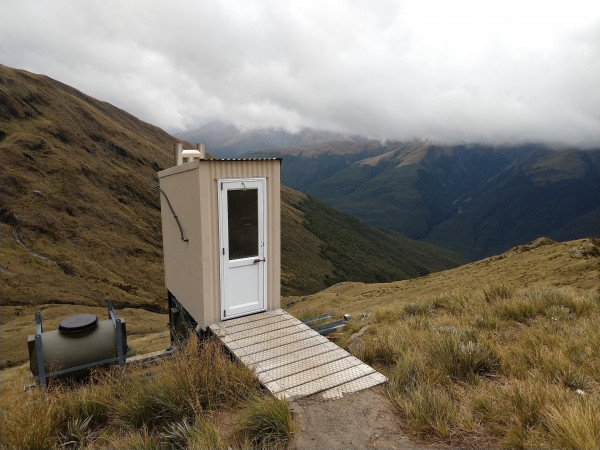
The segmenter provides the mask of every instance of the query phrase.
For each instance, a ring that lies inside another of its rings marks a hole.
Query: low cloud
[[[292,132],[306,126],[390,139],[423,138],[447,142],[480,141],[494,143],[541,141],[586,146],[600,145],[600,7],[597,1],[574,0],[553,2],[521,1],[333,1],[292,2],[270,1],[177,2],[133,1],[1,0],[0,49],[3,64],[48,75],[122,108],[147,121],[173,132],[196,128],[212,119],[235,123],[239,128],[282,127]]]

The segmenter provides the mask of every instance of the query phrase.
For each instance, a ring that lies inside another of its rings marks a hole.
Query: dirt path
[[[393,411],[393,407],[389,399],[383,394],[381,386],[346,395],[338,399],[326,400],[318,395],[292,402],[292,407],[296,424],[296,431],[289,449],[364,449],[368,448],[383,449],[421,449],[426,448],[413,442],[401,432],[399,420]]]

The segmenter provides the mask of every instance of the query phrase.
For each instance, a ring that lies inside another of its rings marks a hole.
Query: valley
[[[456,448],[593,448],[600,437],[600,358],[597,215],[599,200],[597,150],[551,149],[537,145],[503,148],[479,146],[439,146],[424,142],[375,142],[351,137],[322,143],[316,133],[304,135],[304,146],[252,154],[265,156],[282,155],[290,187],[282,187],[282,307],[299,319],[331,312],[334,320],[350,314],[347,325],[328,338],[389,377],[384,388],[342,401],[344,416],[330,404],[312,399],[282,413],[291,429],[298,422],[290,448],[344,443],[361,447],[369,445]],[[41,311],[46,329],[54,329],[64,316],[85,312],[104,316],[106,299],[113,299],[117,315],[127,320],[128,344],[137,355],[169,346],[156,172],[171,165],[175,137],[120,110],[48,77],[0,66],[0,194],[1,308],[0,323],[2,426],[3,447],[64,447],[77,428],[83,432],[78,438],[96,448],[133,447],[147,443],[189,442],[177,432],[192,417],[208,431],[215,447],[250,446],[242,415],[257,401],[264,401],[253,372],[231,361],[213,341],[199,345],[192,339],[171,363],[130,371],[124,379],[113,372],[98,374],[97,382],[76,389],[58,389],[45,397],[38,391],[29,397],[21,387],[29,382],[26,337],[35,331],[34,311]],[[380,228],[329,205],[337,202],[355,214],[375,217]],[[276,142],[294,142],[276,133]],[[25,407],[35,401],[44,411]],[[338,435],[351,427],[351,437]],[[231,135],[226,141],[240,149]]]
[[[267,129],[240,131],[231,125],[214,123],[180,136],[199,142],[207,139],[207,147],[218,154],[254,157],[283,157],[282,180],[287,186],[313,196],[342,211],[359,218],[372,225],[397,231],[411,238],[452,250],[469,260],[475,260],[498,253],[540,236],[547,236],[560,241],[598,235],[600,219],[600,149],[563,147],[532,142],[515,145],[484,145],[475,143],[447,145],[421,140],[411,142],[383,141],[305,129],[295,133]]]
[[[160,129],[137,119],[126,112],[47,77],[0,66],[0,164],[2,168],[0,183],[1,288],[3,305],[71,304],[103,306],[110,297],[118,308],[139,307],[156,312],[166,309],[157,171],[172,165],[172,149],[176,139]],[[396,233],[384,232],[318,203],[306,195],[283,187],[282,231],[284,243],[282,253],[282,291],[284,295],[316,292],[340,280],[389,281],[416,276],[462,264],[466,260],[452,252],[407,239]],[[348,248],[331,251],[331,229],[326,225],[334,221],[345,230],[345,240],[360,249],[354,265]]]

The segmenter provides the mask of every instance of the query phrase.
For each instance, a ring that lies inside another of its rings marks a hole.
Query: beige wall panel
[[[203,318],[202,304],[203,300],[203,280],[199,269],[202,265],[202,231],[198,225],[201,220],[199,204],[199,191],[197,171],[193,170],[183,170],[176,175],[160,178],[160,187],[168,197],[182,227],[187,242],[182,242],[180,231],[163,195],[161,193],[161,208],[165,277],[166,287],[178,298],[186,298],[186,308],[193,317]]]

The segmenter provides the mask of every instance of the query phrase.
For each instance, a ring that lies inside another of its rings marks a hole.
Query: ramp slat
[[[336,398],[345,394],[368,388],[386,382],[385,377],[292,316],[281,309],[228,320],[214,324],[209,327],[230,351],[243,363],[256,371],[259,381],[276,396],[287,399],[294,399],[322,393],[324,398]]]

